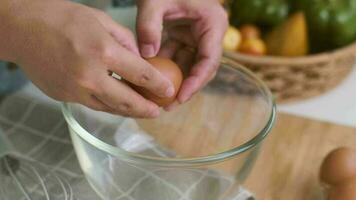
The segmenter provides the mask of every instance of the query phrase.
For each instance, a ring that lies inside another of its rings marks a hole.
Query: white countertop
[[[320,120],[356,127],[356,68],[355,66],[353,72],[336,88],[320,96],[306,100],[294,103],[283,105],[279,105],[278,108],[279,111],[307,117]]]
[[[356,66],[352,73],[343,83],[336,88],[329,92],[321,96],[302,101],[296,103],[292,103],[284,105],[278,105],[278,111],[283,112],[315,119],[349,126],[356,127]],[[127,8],[123,9],[109,10],[110,15],[117,21],[132,29],[134,29],[136,10],[135,8]],[[23,89],[30,94],[37,94],[37,96],[41,96],[46,99],[32,84]]]

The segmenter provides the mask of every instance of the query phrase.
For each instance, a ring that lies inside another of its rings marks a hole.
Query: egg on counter
[[[162,74],[166,77],[172,82],[175,89],[175,93],[172,97],[166,98],[162,98],[155,95],[146,89],[141,87],[134,86],[134,89],[144,97],[149,100],[150,100],[155,103],[159,106],[164,107],[162,106],[167,106],[174,102],[178,93],[183,80],[183,74],[180,68],[176,63],[169,59],[165,58],[157,57],[153,57],[146,60]]]
[[[320,177],[321,181],[327,184],[332,186],[344,183],[353,179],[356,179],[356,151],[350,148],[345,147],[341,147],[334,150],[329,153],[324,160],[321,167],[320,173]]]
[[[328,199],[329,200],[356,200],[356,179],[353,180],[339,185],[333,187],[329,190]]]

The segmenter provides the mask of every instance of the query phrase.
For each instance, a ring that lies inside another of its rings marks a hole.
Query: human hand
[[[179,103],[183,103],[190,99],[192,95],[208,83],[214,76],[217,70],[222,52],[221,44],[228,25],[227,14],[217,0],[151,0],[147,1],[143,0],[138,0],[137,33],[141,55],[144,57],[152,57],[156,55],[171,58],[177,62],[186,72],[187,76],[184,81],[179,92],[177,99]],[[170,111],[177,103],[166,108]]]
[[[28,76],[40,89],[53,98],[61,101],[81,103],[93,109],[133,117],[155,117],[159,115],[159,109],[157,105],[141,96],[123,82],[117,80],[110,76],[110,72],[114,72],[133,84],[144,87],[156,95],[164,97],[173,95],[174,89],[170,81],[165,78],[140,56],[133,34],[127,29],[117,24],[108,16],[102,12],[85,6],[68,1],[48,0],[30,0],[26,1],[18,1],[22,4],[9,3],[9,9],[17,12],[7,19],[8,34],[17,39],[13,41],[13,55],[11,59],[20,65]]]

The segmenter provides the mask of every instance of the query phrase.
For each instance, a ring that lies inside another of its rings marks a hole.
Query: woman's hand
[[[110,72],[114,72],[122,77],[127,81],[146,88],[158,96],[170,96],[175,92],[172,84],[140,56],[133,34],[127,29],[117,24],[108,16],[100,11],[68,1],[48,0],[1,0],[9,3],[2,3],[2,11],[9,10],[6,14],[0,15],[1,24],[2,28],[6,27],[6,31],[0,31],[0,37],[11,42],[8,55],[8,60],[14,61],[22,67],[30,79],[44,92],[55,99],[63,101],[81,103],[93,109],[133,117],[155,117],[159,115],[159,109],[157,105],[141,96],[124,83],[109,76]]]
[[[187,76],[183,83],[178,96],[178,102],[183,103],[190,99],[192,95],[204,86],[213,78],[217,70],[222,52],[221,43],[228,24],[227,14],[217,0],[138,0],[137,30],[140,52],[143,57],[152,57],[156,55],[172,58],[182,67],[187,71]],[[167,108],[172,109],[173,105]]]

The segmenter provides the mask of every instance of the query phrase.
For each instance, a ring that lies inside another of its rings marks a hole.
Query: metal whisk
[[[0,130],[0,200],[74,200],[72,189],[67,180],[54,172],[48,167],[31,160],[22,157],[18,155],[2,130]]]

